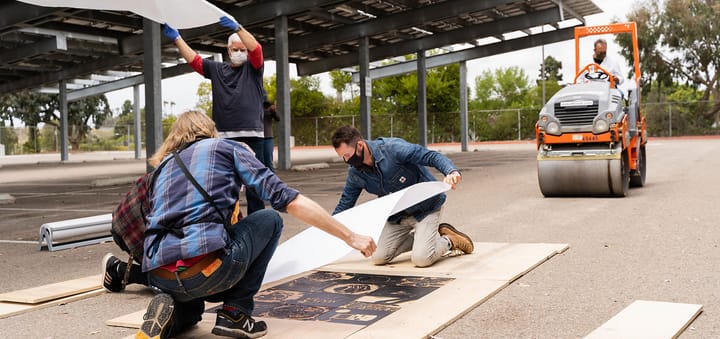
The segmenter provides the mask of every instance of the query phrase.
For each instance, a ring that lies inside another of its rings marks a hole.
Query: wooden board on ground
[[[87,277],[71,280],[36,287],[0,294],[0,301],[4,301],[17,303],[34,304],[42,303],[48,301],[62,298],[102,288],[100,275],[95,275]]]
[[[537,244],[475,243],[475,250],[473,254],[442,259],[430,267],[418,268],[411,265],[408,254],[398,257],[391,265],[375,266],[369,260],[358,255],[351,255],[315,271],[263,288],[256,298],[256,319],[267,321],[269,330],[266,338],[360,338],[425,337],[437,332],[476,306],[482,303],[516,279],[556,254],[564,252],[569,246],[565,244]],[[215,314],[207,312],[201,323],[180,338],[220,338],[210,334],[215,320]],[[278,296],[290,296],[285,300],[278,300],[278,306],[266,304]],[[129,327],[139,327],[142,319],[138,317]],[[312,315],[302,320],[296,319],[318,310],[317,316]],[[423,291],[410,298],[406,296],[417,290]],[[382,281],[393,281],[395,285],[383,285]],[[287,317],[274,316],[285,312],[291,315]],[[334,299],[327,297],[329,293],[340,296]],[[385,293],[378,296],[376,292],[384,289]]]
[[[56,299],[42,303],[34,304],[28,304],[8,302],[0,302],[0,319],[1,319],[31,311],[45,308],[58,305],[62,305],[71,302],[88,298],[105,293],[107,292],[103,289],[95,289],[97,290],[88,291],[81,293],[58,299]]]
[[[684,330],[702,311],[702,305],[652,301],[636,300],[601,326],[589,334],[585,339],[612,339],[632,338],[636,339],[649,338],[677,338]]]

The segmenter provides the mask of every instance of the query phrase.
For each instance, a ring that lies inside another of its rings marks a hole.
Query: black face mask
[[[352,156],[348,158],[345,162],[350,165],[360,170],[363,166],[367,166],[363,164],[364,158],[364,151],[360,153],[360,155],[357,154],[357,148],[358,144],[356,144],[355,149],[355,150]]]
[[[603,62],[606,56],[606,52],[601,52],[603,53],[599,53],[593,58],[595,62],[595,63],[600,64]]]

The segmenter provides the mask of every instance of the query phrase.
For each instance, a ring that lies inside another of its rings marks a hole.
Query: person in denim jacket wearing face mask
[[[227,49],[229,62],[218,62],[200,57],[182,38],[177,30],[171,27],[166,23],[163,27],[163,32],[165,36],[174,41],[181,55],[195,71],[211,81],[213,102],[212,111],[212,117],[217,127],[220,137],[246,143],[253,151],[259,160],[264,159],[263,148],[264,139],[263,104],[264,93],[263,82],[264,63],[262,48],[253,35],[246,30],[231,18],[224,16],[219,21],[221,26],[231,29],[233,32],[228,39]],[[248,189],[246,193],[248,214],[265,208],[264,202],[254,190]]]
[[[351,126],[344,126],[337,129],[332,137],[333,146],[337,154],[349,165],[346,183],[340,200],[333,213],[336,214],[353,207],[363,189],[372,194],[383,196],[396,192],[420,182],[437,181],[425,166],[434,167],[445,176],[443,181],[455,188],[462,178],[460,173],[451,160],[439,153],[417,144],[412,144],[400,138],[379,138],[372,141],[363,139],[358,130]],[[471,254],[474,248],[471,238],[446,223],[440,223],[442,208],[446,198],[444,193],[427,199],[388,218],[377,243],[377,249],[372,257],[373,262],[377,265],[387,264],[403,252],[412,251],[411,260],[416,267],[426,267],[432,265],[450,250]]]

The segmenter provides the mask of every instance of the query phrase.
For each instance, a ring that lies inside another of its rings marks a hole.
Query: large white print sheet
[[[220,17],[224,16],[233,17],[220,9],[204,0],[19,0],[23,2],[35,5],[49,7],[64,7],[101,10],[128,11],[132,12],[159,23],[167,23],[174,28],[181,29],[203,26],[219,22]]]
[[[351,253],[354,249],[350,247],[343,241],[315,227],[310,227],[279,245],[268,266],[263,283],[269,283],[331,263]],[[389,195],[372,200],[334,215],[334,218],[356,233],[371,236],[377,242],[383,227],[388,217],[433,196],[449,190],[451,186],[441,181],[419,183]]]

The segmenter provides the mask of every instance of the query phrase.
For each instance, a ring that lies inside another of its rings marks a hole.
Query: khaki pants
[[[423,220],[418,221],[412,216],[401,219],[399,223],[393,223],[387,222],[382,231],[378,243],[378,247],[372,257],[373,263],[377,265],[381,265],[389,263],[396,257],[402,253],[412,250],[411,261],[416,267],[426,267],[431,265],[437,261],[440,257],[449,250],[449,243],[446,239],[442,238],[438,232],[439,221],[442,211],[442,207],[439,211],[429,214]]]

